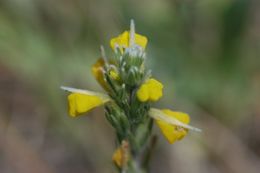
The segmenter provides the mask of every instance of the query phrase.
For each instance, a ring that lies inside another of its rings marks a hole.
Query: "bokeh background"
[[[155,106],[177,110],[181,110],[190,114],[192,125],[204,129],[202,133],[191,132],[185,139],[173,145],[168,144],[155,126],[154,133],[158,134],[159,140],[152,159],[151,173],[246,173],[256,173],[260,171],[260,10],[260,1],[254,0],[130,0],[0,0],[0,173],[92,173],[115,172],[111,159],[115,146],[115,139],[112,128],[105,119],[102,107],[91,111],[88,115],[73,119],[68,116],[67,111],[66,94],[58,88],[63,85],[102,91],[90,72],[91,66],[100,55],[99,46],[104,45],[108,55],[112,54],[109,44],[109,39],[128,29],[130,18],[135,19],[137,32],[148,37],[149,43],[147,50],[147,66],[153,70],[153,75],[165,84],[164,96]]]

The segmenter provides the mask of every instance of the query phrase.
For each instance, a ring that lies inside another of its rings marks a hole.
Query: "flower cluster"
[[[114,128],[116,133],[119,147],[115,152],[113,156],[114,163],[121,169],[126,169],[126,167],[131,167],[131,161],[138,157],[144,151],[151,133],[153,122],[155,121],[162,133],[171,144],[181,139],[191,130],[200,131],[200,130],[189,125],[189,116],[185,113],[174,111],[167,109],[162,110],[151,107],[151,103],[159,100],[163,94],[163,84],[151,76],[151,71],[145,68],[145,61],[146,57],[145,50],[148,41],[146,37],[135,33],[134,22],[131,20],[130,31],[126,31],[116,37],[111,39],[110,44],[113,51],[113,56],[109,60],[106,56],[103,47],[101,47],[101,57],[92,67],[92,74],[107,93],[102,93],[62,86],[61,89],[71,92],[68,96],[69,110],[70,117],[76,117],[85,113],[99,106],[104,105],[107,119]]]

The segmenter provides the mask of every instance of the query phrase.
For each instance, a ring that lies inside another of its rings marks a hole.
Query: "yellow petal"
[[[123,158],[122,154],[123,156],[123,151],[120,146],[119,148],[117,148],[112,157],[113,162],[119,167],[122,167],[123,161],[122,163]]]
[[[158,81],[152,78],[150,79],[149,79],[147,83],[149,87],[149,100],[152,101],[156,101],[160,99],[162,97],[163,93],[162,94],[163,85]]]
[[[122,52],[122,48],[126,48],[129,47],[129,43],[130,35],[129,31],[124,31],[123,33],[116,37],[111,39],[110,41],[110,45],[114,51],[115,49],[116,48],[114,47],[119,46],[119,49],[120,47]],[[135,43],[140,46],[141,46],[144,50],[146,46],[148,41],[146,37],[138,34],[135,34]]]
[[[163,85],[158,81],[152,78],[150,79],[149,79],[143,84],[140,87],[137,91],[137,96],[138,100],[142,102],[151,101],[156,101],[162,97],[163,93]]]
[[[103,59],[101,58],[99,58],[96,63],[92,66],[92,73],[93,75],[102,87],[107,90],[108,87],[104,79],[103,68],[105,63]]]
[[[145,84],[143,84],[137,91],[137,96],[138,100],[142,102],[146,102],[149,98],[149,90],[147,85]]]
[[[109,90],[109,87],[104,78],[105,77],[103,71],[104,71],[104,67],[105,63],[103,59],[101,58],[100,57],[94,65],[92,65],[92,73],[93,75],[101,86],[107,91]],[[111,70],[110,70],[109,74],[111,78],[115,80],[119,80],[119,74],[113,69]],[[111,61],[109,61],[109,64],[115,64]]]
[[[101,97],[96,96],[92,95],[89,95],[77,93],[71,93],[68,97],[69,108],[69,112],[70,116],[75,117],[92,109],[103,104],[104,102]]]
[[[187,135],[188,131],[188,130],[178,126],[170,124],[169,123],[162,120],[156,120],[156,122],[162,132],[165,137],[171,144],[178,140],[180,140]],[[162,110],[165,114],[167,116],[172,117],[178,120],[183,123],[188,124],[190,120],[188,115],[184,113],[180,112],[175,112],[168,109],[164,109],[166,110]]]
[[[189,124],[190,120],[190,118],[188,114],[182,112],[178,112],[172,111],[169,109],[163,109],[162,111],[167,115],[170,117],[173,117],[182,122],[182,123]]]
[[[121,168],[126,165],[130,157],[129,152],[129,145],[127,141],[123,140],[120,147],[117,148],[112,157],[113,162],[120,168]]]

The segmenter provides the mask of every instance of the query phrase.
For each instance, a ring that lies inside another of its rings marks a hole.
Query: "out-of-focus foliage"
[[[65,96],[59,88],[60,84],[81,88],[94,88],[98,86],[91,73],[90,67],[99,56],[99,45],[103,43],[107,50],[107,55],[111,54],[108,43],[109,39],[116,35],[121,31],[127,29],[131,18],[135,19],[138,33],[148,36],[149,42],[147,51],[148,65],[154,70],[153,75],[165,84],[165,96],[160,102],[161,106],[178,110],[187,110],[192,118],[193,124],[204,129],[202,134],[191,134],[184,140],[171,146],[159,138],[159,142],[156,149],[151,167],[151,172],[174,172],[183,173],[190,172],[197,173],[218,172],[231,173],[258,172],[260,160],[260,21],[259,1],[251,0],[145,0],[141,1],[111,0],[2,0],[0,4],[0,173],[41,172],[47,173],[92,172],[114,172],[110,160],[114,149],[113,142],[114,138],[112,129],[105,120],[104,115],[99,109],[94,110],[87,116],[76,119],[70,119],[67,115]]]

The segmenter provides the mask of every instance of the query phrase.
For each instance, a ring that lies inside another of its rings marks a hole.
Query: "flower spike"
[[[105,91],[105,93],[101,93],[92,91],[62,86],[61,89],[70,92],[68,96],[69,114],[72,117],[76,117],[81,114],[85,113],[99,106],[104,105],[105,111],[105,116],[107,120],[113,128],[116,135],[118,148],[114,152],[112,159],[119,172],[123,173],[138,172],[147,173],[147,167],[154,144],[153,138],[151,138],[153,123],[157,124],[163,135],[171,144],[184,138],[190,130],[200,132],[201,130],[190,125],[190,118],[188,114],[182,112],[178,112],[167,109],[160,110],[155,108],[151,108],[151,103],[159,100],[164,95],[163,91],[164,85],[153,77],[150,70],[145,68],[146,54],[145,49],[148,41],[146,37],[136,33],[134,20],[130,20],[130,29],[110,40],[110,45],[113,50],[113,54],[107,57],[103,46],[100,47],[101,52],[101,56],[91,68],[92,74]]]

